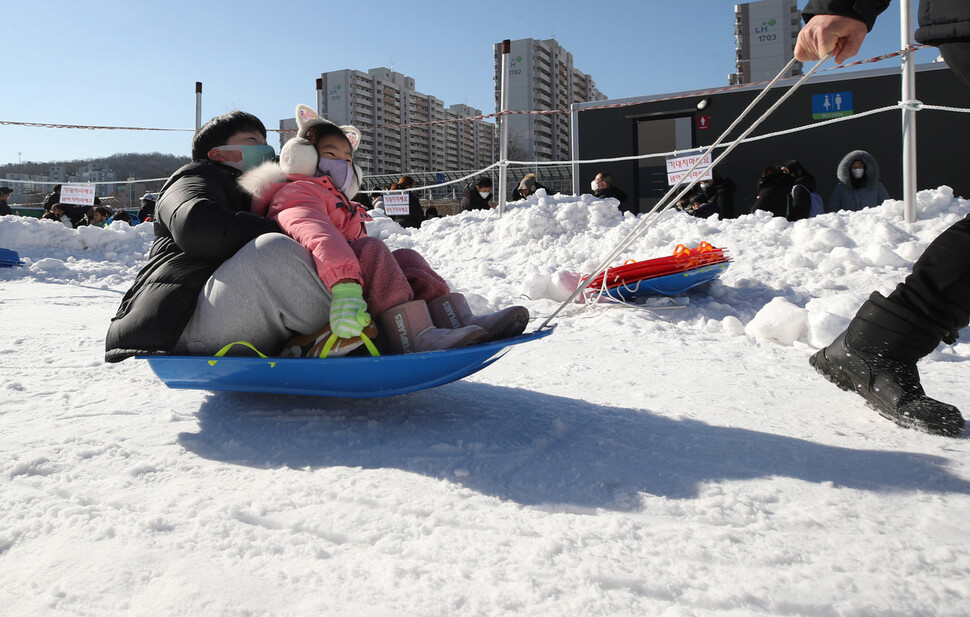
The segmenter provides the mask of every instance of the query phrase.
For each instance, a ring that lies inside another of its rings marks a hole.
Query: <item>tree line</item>
[[[116,173],[116,180],[124,180],[130,177],[138,179],[168,177],[177,169],[189,162],[189,157],[153,152],[155,153],[120,153],[105,157],[67,161],[12,163],[0,166],[0,177],[10,174],[25,174],[33,176],[48,176],[51,166],[66,166],[67,175],[74,175],[84,166],[92,165],[98,168],[106,168]]]

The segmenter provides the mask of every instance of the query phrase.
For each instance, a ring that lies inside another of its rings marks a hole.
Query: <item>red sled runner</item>
[[[728,266],[730,259],[723,248],[717,248],[706,242],[702,242],[692,249],[681,244],[676,247],[672,256],[642,261],[629,260],[619,267],[611,268],[593,279],[586,291],[593,293],[602,293],[614,299],[622,301],[634,301],[637,297],[662,295],[669,296],[681,294],[692,288],[717,278]]]

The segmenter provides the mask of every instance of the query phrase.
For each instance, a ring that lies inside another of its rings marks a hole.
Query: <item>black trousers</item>
[[[951,333],[943,339],[951,342],[956,339],[957,331],[967,326],[970,321],[970,214],[939,235],[927,248],[914,265],[912,273],[893,291],[888,300],[938,325]],[[941,52],[951,69],[970,87],[970,43],[952,43],[939,46]]]
[[[939,235],[927,248],[914,265],[912,273],[888,297],[889,301],[899,305],[951,333],[943,339],[952,342],[956,339],[957,331],[967,326],[970,321],[970,214]]]

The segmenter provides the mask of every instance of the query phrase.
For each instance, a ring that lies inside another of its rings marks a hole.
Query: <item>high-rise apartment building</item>
[[[606,100],[606,96],[598,90],[591,77],[575,68],[572,55],[554,40],[519,39],[511,42],[506,82],[509,110],[562,110],[567,113],[572,103]],[[505,116],[500,120],[509,122],[509,156],[510,160],[563,161],[570,160],[570,130],[568,113],[547,114],[520,114]],[[502,43],[494,45],[496,112],[501,110]]]
[[[736,73],[729,76],[729,84],[733,85],[754,83],[773,79],[791,60],[801,25],[799,11],[794,0],[763,0],[735,5]],[[792,69],[786,72],[785,77],[802,75],[802,63],[795,63]]]
[[[354,158],[366,175],[397,174],[453,170],[472,170],[486,167],[492,163],[495,144],[495,124],[481,120],[463,120],[482,115],[482,111],[463,105],[455,105],[445,108],[443,102],[435,97],[416,91],[414,79],[386,68],[374,68],[365,73],[347,69],[322,74],[323,101],[321,115],[336,124],[352,124],[362,130],[362,140]],[[292,135],[296,127],[293,119],[280,121],[281,144]]]

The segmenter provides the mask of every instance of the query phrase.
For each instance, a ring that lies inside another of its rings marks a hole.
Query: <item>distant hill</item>
[[[180,167],[189,162],[189,157],[171,155],[156,152],[144,154],[135,153],[117,154],[106,157],[67,161],[13,163],[0,166],[0,178],[9,173],[15,173],[42,176],[48,175],[50,166],[61,165],[66,166],[68,175],[76,174],[80,168],[89,165],[108,168],[116,173],[116,179],[120,181],[132,177],[136,179],[165,178],[169,176]]]

